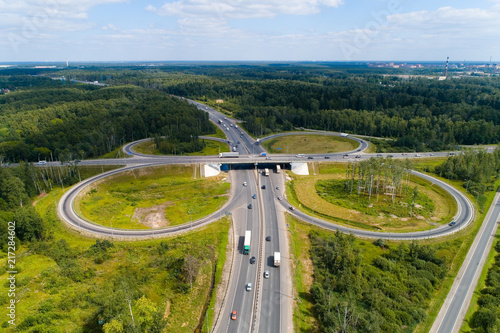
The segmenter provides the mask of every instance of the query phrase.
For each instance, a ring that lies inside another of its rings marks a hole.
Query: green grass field
[[[58,187],[49,193],[38,198],[35,208],[39,212],[50,231],[50,238],[28,247],[22,245],[16,252],[18,273],[16,294],[18,300],[16,316],[17,330],[7,327],[5,318],[1,321],[4,332],[24,331],[53,333],[96,331],[97,321],[96,316],[103,308],[114,309],[123,301],[125,306],[121,320],[130,320],[126,301],[115,297],[123,293],[124,283],[134,290],[130,295],[134,312],[138,299],[143,296],[154,302],[155,307],[167,321],[166,332],[193,332],[202,318],[202,310],[210,301],[210,282],[214,281],[215,268],[220,268],[224,264],[229,225],[229,220],[224,218],[207,226],[184,235],[164,239],[129,242],[113,242],[114,246],[108,250],[105,260],[99,259],[89,253],[89,249],[96,243],[95,239],[82,236],[76,232],[68,229],[58,219],[55,212],[55,203],[59,201],[63,191]],[[188,253],[199,259],[198,273],[191,287],[179,277],[179,264]],[[5,305],[7,300],[7,283],[0,285],[0,304]],[[0,251],[0,264],[3,268],[7,259],[6,253]],[[69,245],[68,249],[56,251],[62,240]],[[69,256],[59,264],[54,260],[54,256]],[[107,296],[114,305],[99,305]],[[3,279],[6,273],[3,269],[0,275]],[[72,274],[68,274],[70,266]]]
[[[345,163],[319,163],[319,175],[307,176],[301,176],[293,175],[293,182],[288,184],[288,200],[312,215],[326,219],[336,223],[367,230],[395,232],[421,231],[430,229],[450,221],[456,212],[457,208],[456,203],[450,194],[438,187],[417,177],[411,177],[409,184],[409,192],[402,198],[398,198],[394,205],[386,196],[382,194],[369,200],[367,195],[354,193],[350,196],[342,191],[342,182],[345,178]],[[410,217],[411,191],[417,185],[419,194]]]
[[[209,140],[204,140],[205,144],[204,149],[198,152],[189,153],[183,154],[189,156],[204,156],[217,155],[221,152],[229,152],[230,150],[228,144],[217,141]],[[155,149],[153,141],[146,141],[138,144],[134,146],[134,150],[139,153],[153,155],[163,155],[159,151]]]
[[[263,147],[270,153],[296,154],[300,153],[307,154],[311,154],[332,153],[348,151],[356,149],[358,146],[358,142],[348,138],[332,136],[316,135],[290,135],[267,140],[262,143]]]
[[[205,216],[216,210],[226,202],[230,184],[222,180],[222,176],[207,178],[200,178],[199,165],[184,166],[180,165],[139,169],[118,174],[91,186],[76,199],[75,204],[76,211],[90,221],[102,225],[116,228],[133,229],[157,228],[187,223]]]

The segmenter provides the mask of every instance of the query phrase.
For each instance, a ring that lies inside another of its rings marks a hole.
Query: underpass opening
[[[240,170],[253,170],[258,169],[259,171],[263,171],[268,168],[271,172],[278,173],[282,170],[291,170],[291,163],[280,163],[276,162],[272,163],[272,162],[267,161],[265,162],[258,162],[224,163],[221,164],[221,171]]]

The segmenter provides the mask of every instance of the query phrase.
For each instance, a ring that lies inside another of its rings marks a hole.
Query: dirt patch
[[[33,201],[32,205],[35,206],[39,200],[47,196],[47,193],[43,192],[41,193],[37,196],[36,200]]]
[[[170,313],[170,308],[171,304],[170,300],[167,300],[166,308],[164,314],[164,319],[168,318],[168,317]]]
[[[165,208],[171,204],[170,202],[166,202],[159,205],[154,206],[146,208],[136,208],[132,217],[132,219],[136,219],[140,223],[150,228],[160,228],[165,227],[169,225],[169,221],[165,218]]]

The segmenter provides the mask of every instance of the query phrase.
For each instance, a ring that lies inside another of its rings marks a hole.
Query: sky
[[[444,61],[449,56],[451,61],[486,61],[500,62],[500,0],[433,0],[190,0],[0,0],[0,62],[46,61],[50,62],[113,61]]]

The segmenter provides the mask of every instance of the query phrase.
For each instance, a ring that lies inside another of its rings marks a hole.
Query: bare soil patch
[[[170,202],[165,202],[165,203],[158,205],[146,208],[136,208],[132,217],[132,219],[136,219],[140,223],[150,228],[161,228],[165,227],[169,225],[169,221],[167,219],[165,215],[165,208],[171,204]]]

